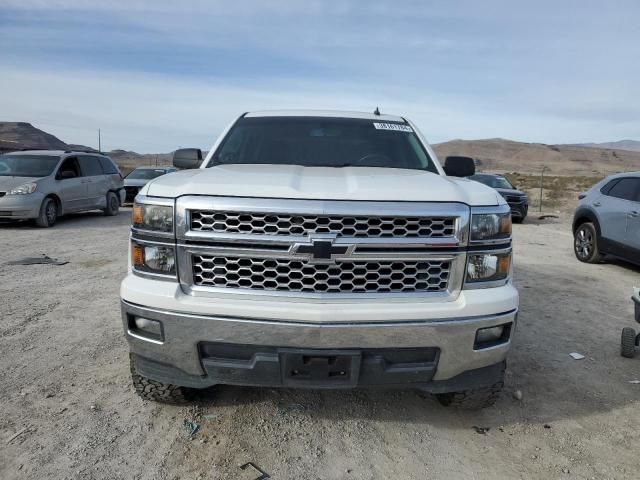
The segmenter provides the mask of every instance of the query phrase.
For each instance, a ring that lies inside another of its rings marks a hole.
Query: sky
[[[640,140],[640,2],[636,0],[441,1],[313,0],[160,1],[0,0],[0,121],[27,121],[67,142],[97,147],[97,129],[101,129],[103,150],[119,148],[147,153],[171,151],[179,147],[209,148],[226,125],[245,111],[289,108],[373,111],[406,116],[415,122],[432,144],[452,139],[505,138],[522,141],[548,143],[604,142],[628,138]]]

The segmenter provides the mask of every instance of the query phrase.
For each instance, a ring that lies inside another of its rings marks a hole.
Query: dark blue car
[[[520,223],[526,218],[528,210],[528,198],[526,194],[515,187],[503,176],[496,174],[482,173],[468,177],[472,180],[477,181],[495,189],[503,196],[511,208],[512,218],[515,223]]]

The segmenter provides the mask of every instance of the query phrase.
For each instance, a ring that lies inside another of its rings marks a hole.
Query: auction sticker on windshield
[[[407,125],[387,123],[380,123],[374,122],[373,124],[376,129],[390,130],[404,132],[413,132],[412,128],[411,127]]]

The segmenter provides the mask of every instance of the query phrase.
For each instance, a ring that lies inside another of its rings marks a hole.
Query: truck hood
[[[448,177],[420,170],[368,167],[347,167],[341,168],[319,167],[306,167],[295,165],[234,164],[224,165],[203,169],[187,170],[162,176],[148,183],[141,193],[151,196],[176,198],[183,195],[205,195],[274,198],[340,200],[417,201],[458,202],[479,206],[504,203],[502,197],[494,190],[477,182],[460,178]]]
[[[31,177],[9,176],[0,176],[0,192],[8,192],[12,189],[26,183],[34,183],[42,177]]]

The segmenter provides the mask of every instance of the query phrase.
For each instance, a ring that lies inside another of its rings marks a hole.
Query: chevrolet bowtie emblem
[[[333,239],[311,239],[311,243],[307,244],[294,244],[290,253],[307,256],[312,261],[326,262],[332,260],[334,256],[347,254],[352,246],[348,245],[334,245]]]

